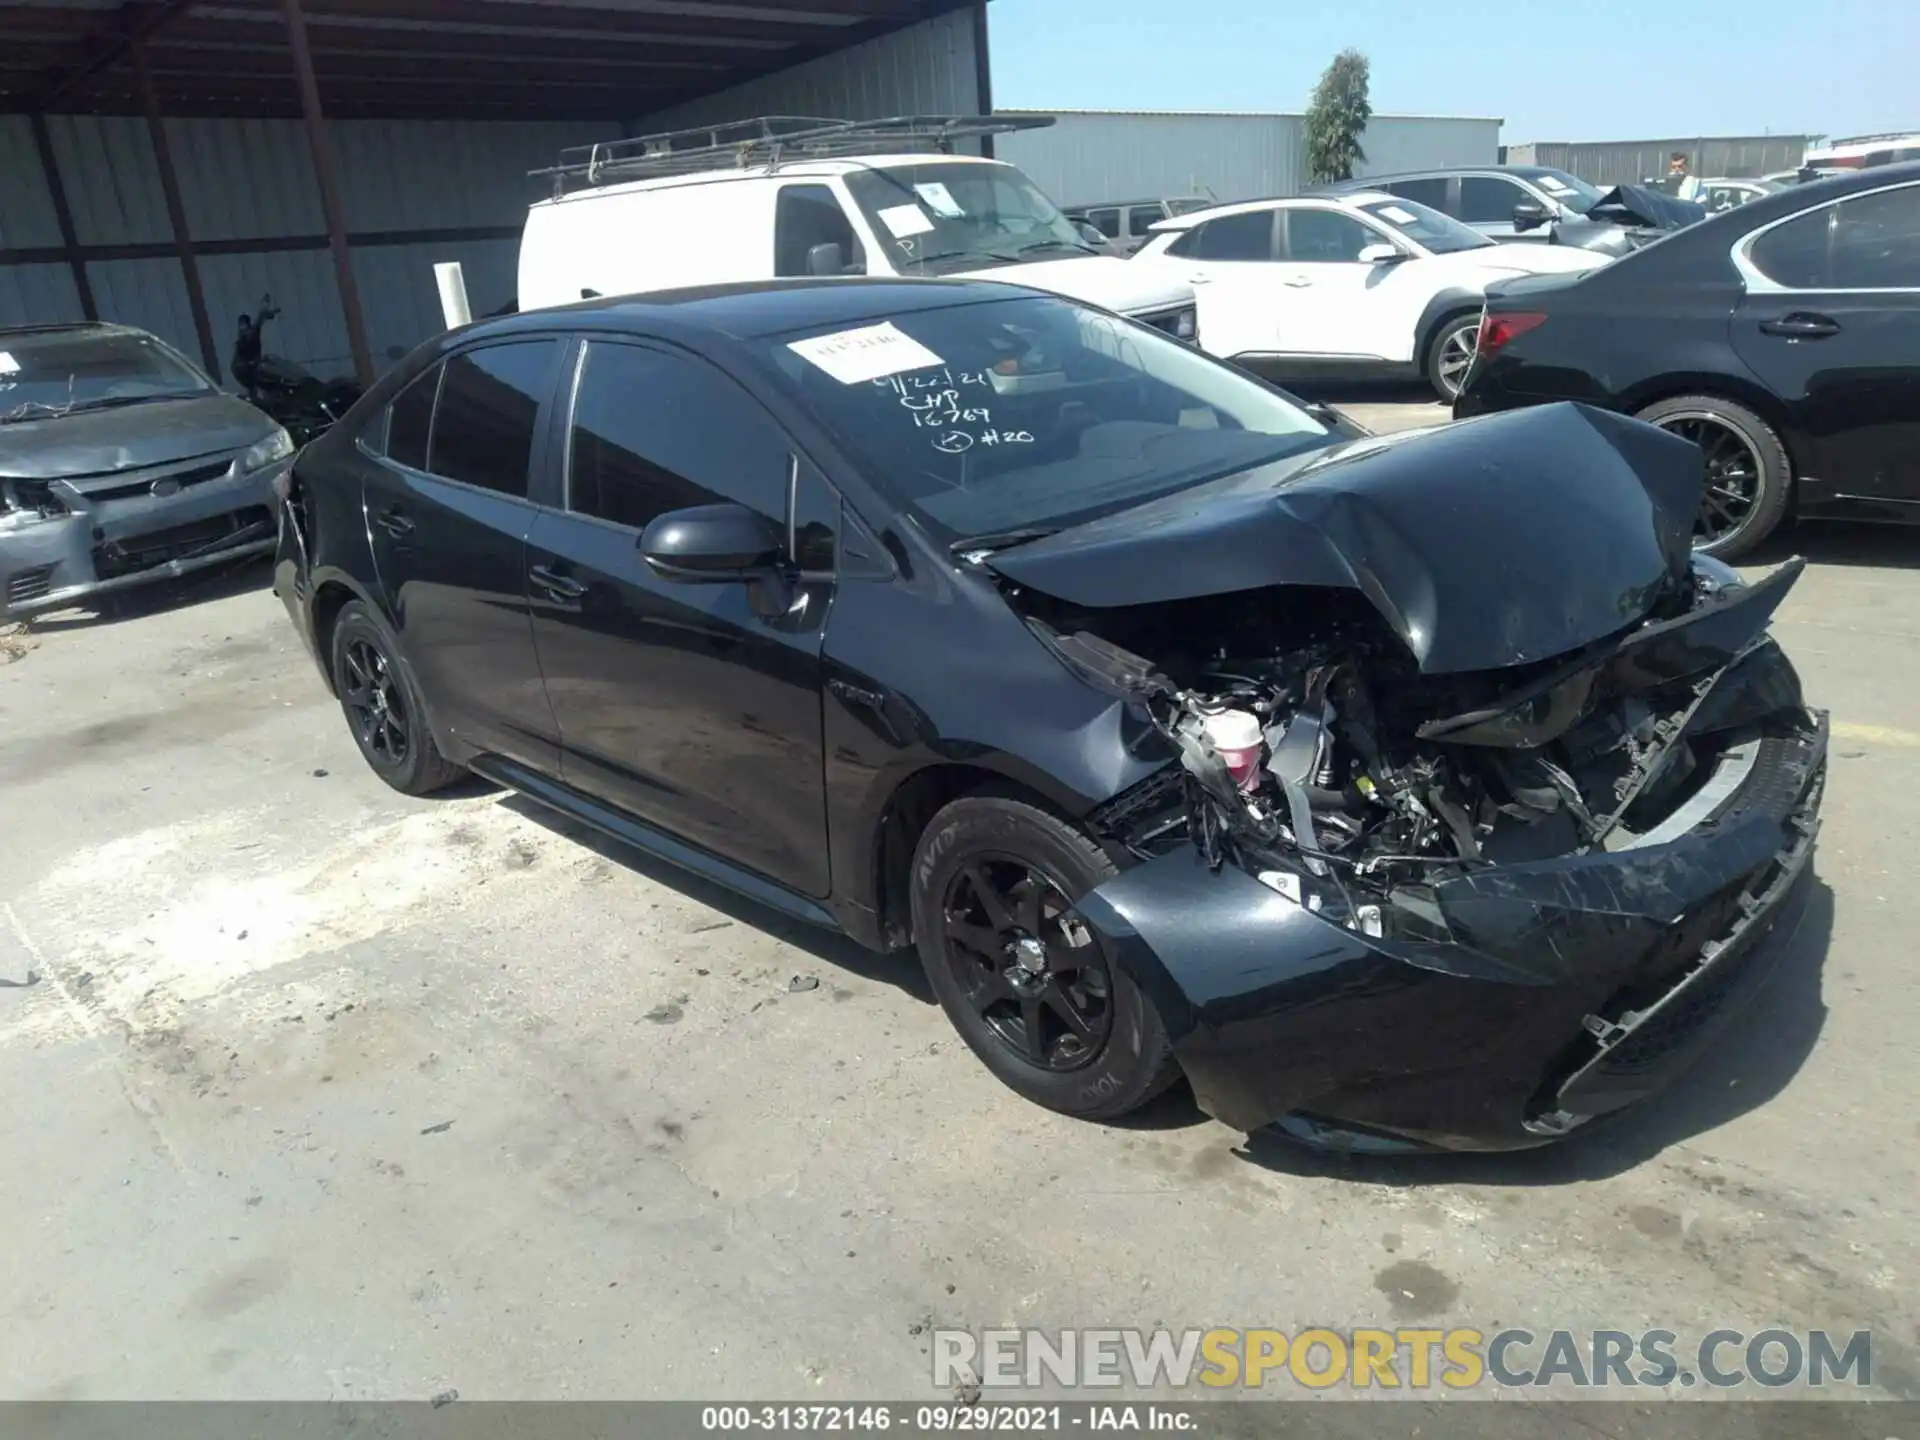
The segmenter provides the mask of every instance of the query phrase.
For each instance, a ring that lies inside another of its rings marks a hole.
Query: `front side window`
[[[727,376],[695,357],[621,344],[596,342],[589,345],[576,398],[571,437],[567,504],[570,511],[640,530],[660,515],[681,508],[729,501],[744,504],[783,524],[791,450],[784,434],[755,399]]]
[[[915,311],[838,330],[789,333],[763,341],[761,354],[796,401],[829,430],[888,501],[943,543],[1034,527],[1055,528],[1334,442],[1329,428],[1264,384],[1157,332],[1059,298],[1036,296]]]
[[[1287,212],[1285,259],[1298,263],[1344,263],[1357,262],[1363,249],[1370,245],[1388,243],[1369,227],[1351,216],[1333,210],[1313,209],[1295,209]]]
[[[522,499],[528,494],[530,465],[537,419],[542,403],[550,396],[561,342],[549,339],[487,346],[458,354],[445,362],[425,469],[435,475]]]
[[[1800,215],[1764,233],[1753,245],[1749,256],[1757,269],[1780,286],[1806,290],[1920,288],[1920,186],[1909,187],[1858,197]]]
[[[865,253],[849,220],[831,188],[822,184],[788,185],[780,190],[776,206],[775,239],[775,275],[782,277],[797,277],[825,273],[864,273]],[[816,248],[825,245],[839,246],[840,272],[815,269]]]
[[[1116,208],[1100,208],[1087,212],[1087,221],[1109,239],[1116,239],[1120,236],[1121,220],[1121,211]]]
[[[209,394],[216,388],[209,379],[185,359],[153,337],[141,333],[76,329],[21,332],[0,336],[0,424],[32,420]]]
[[[1392,201],[1365,202],[1359,207],[1377,221],[1432,253],[1441,254],[1488,247],[1494,243],[1482,234],[1436,210],[1408,199],[1397,199]]]
[[[1129,236],[1134,237],[1146,237],[1152,226],[1169,217],[1169,211],[1165,205],[1157,203],[1149,205],[1129,207],[1127,220]]]
[[[864,168],[846,176],[844,183],[898,273],[917,277],[1095,253],[1056,206],[1024,173],[1009,164],[946,161]]]
[[[1514,210],[1531,199],[1516,183],[1505,178],[1488,176],[1466,176],[1460,181],[1459,219],[1469,224],[1511,223]]]

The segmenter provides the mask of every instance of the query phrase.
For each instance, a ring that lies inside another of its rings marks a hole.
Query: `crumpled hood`
[[[1183,279],[1172,277],[1162,267],[1109,257],[1088,255],[1070,258],[997,266],[965,273],[964,277],[1024,285],[1092,303],[1109,310],[1131,315],[1161,311],[1195,303],[1193,287]]]
[[[1202,485],[990,556],[986,562],[1000,576],[1069,603],[1096,608],[1156,603],[1283,585],[1357,589],[1365,595],[1429,674],[1490,670],[1551,658],[1607,637],[1644,615],[1665,585],[1685,575],[1705,471],[1697,448],[1652,426],[1580,405],[1560,403],[1499,414],[1438,429],[1343,443]]]
[[[1696,202],[1683,200],[1643,186],[1621,185],[1607,192],[1587,212],[1586,219],[1660,230],[1682,229],[1707,217],[1705,206]]]
[[[261,411],[232,395],[216,392],[207,395],[0,425],[0,477],[31,479],[71,478],[146,467],[242,449],[272,434],[276,424]]]

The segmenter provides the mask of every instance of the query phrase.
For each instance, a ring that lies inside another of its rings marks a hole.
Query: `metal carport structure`
[[[371,378],[379,356],[431,332],[429,257],[466,259],[498,288],[530,193],[524,173],[570,143],[769,112],[865,116],[906,112],[989,113],[985,0],[292,0],[0,0],[0,322],[112,317],[148,325],[222,373],[217,336],[257,286],[286,292],[284,352]]]

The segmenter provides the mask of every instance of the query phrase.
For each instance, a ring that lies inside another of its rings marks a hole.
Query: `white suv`
[[[528,309],[614,295],[764,278],[854,275],[1003,279],[1090,302],[1192,341],[1196,330],[1195,291],[1182,279],[1099,254],[1034,183],[1013,165],[945,151],[955,140],[1032,126],[1033,120],[915,118],[872,122],[772,119],[616,142],[568,152],[552,171],[556,194],[530,207],[520,251],[518,303]]]
[[[1497,244],[1438,211],[1387,193],[1360,192],[1224,205],[1159,222],[1147,244],[1128,262],[1198,286],[1201,347],[1218,356],[1250,364],[1353,377],[1424,375],[1444,400],[1453,400],[1471,362],[1486,286],[1514,275],[1577,272],[1605,264],[1605,257],[1582,249],[1529,244]]]

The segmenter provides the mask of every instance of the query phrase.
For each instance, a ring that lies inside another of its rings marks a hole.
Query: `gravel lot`
[[[1778,626],[1837,736],[1814,899],[1790,957],[1755,1006],[1669,1101],[1604,1135],[1524,1157],[1333,1163],[1215,1126],[1178,1089],[1128,1127],[1081,1126],[1025,1105],[997,1085],[954,1038],[910,960],[882,960],[764,913],[481,786],[428,802],[395,796],[368,773],[259,571],[142,601],[113,622],[47,620],[0,675],[0,1085],[10,1101],[0,1113],[0,1398],[208,1397],[930,1397],[924,1325],[1440,1325],[1645,1328],[1871,1327],[1879,1386],[1919,1399],[1915,935],[1920,919],[1912,862],[1920,828],[1920,535],[1804,528],[1762,558],[1815,557]],[[1336,397],[1381,429],[1445,420],[1440,408],[1393,393]]]

